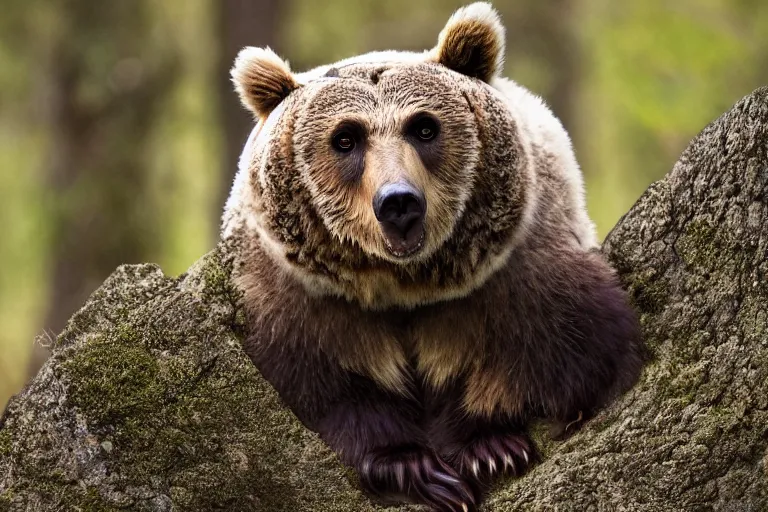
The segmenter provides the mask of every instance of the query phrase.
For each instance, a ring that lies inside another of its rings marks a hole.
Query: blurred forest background
[[[236,165],[237,156],[251,126],[249,116],[239,107],[227,75],[236,52],[244,45],[272,46],[298,70],[374,49],[425,49],[434,46],[438,32],[454,9],[468,2],[449,0],[110,0],[3,0],[0,21],[0,226],[0,409],[44,359],[45,351],[33,339],[51,340],[82,302],[120,263],[158,262],[167,274],[179,274],[215,244],[220,214]],[[650,183],[664,175],[696,132],[746,94],[768,82],[768,0],[496,0],[508,32],[506,74],[545,98],[571,134],[586,178],[590,210],[603,237]]]

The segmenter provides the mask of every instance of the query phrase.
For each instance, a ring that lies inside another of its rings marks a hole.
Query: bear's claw
[[[461,475],[465,475],[483,484],[489,483],[496,477],[501,475],[518,476],[522,475],[537,458],[533,443],[525,434],[519,433],[511,434],[507,433],[482,436],[474,440],[460,451],[453,459],[453,464]]]
[[[397,502],[403,500],[409,500],[428,505],[440,512],[476,512],[478,500],[476,492],[466,480],[435,454],[426,448],[409,448],[396,451],[391,449],[378,451],[364,457],[359,467],[361,482],[368,491],[386,501]]]

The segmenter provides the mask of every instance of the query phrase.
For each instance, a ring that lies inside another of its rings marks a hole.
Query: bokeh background
[[[238,105],[227,75],[236,52],[244,45],[272,46],[298,70],[370,50],[391,48],[420,50],[430,48],[451,12],[466,1],[440,0],[0,0],[0,409],[47,356],[42,344],[53,339],[66,320],[119,263],[158,262],[167,274],[179,274],[216,243],[220,214],[251,119]],[[506,74],[545,98],[570,132],[587,181],[589,208],[603,237],[651,182],[667,173],[691,137],[746,93],[768,82],[768,1],[760,0],[496,0],[507,30]]]

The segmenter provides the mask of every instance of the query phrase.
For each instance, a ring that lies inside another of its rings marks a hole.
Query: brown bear
[[[517,84],[500,76],[504,54],[504,30],[495,11],[487,3],[475,3],[456,11],[440,34],[436,48],[423,52],[374,52],[297,74],[269,49],[245,48],[237,58],[231,76],[244,105],[254,113],[258,122],[242,153],[238,174],[224,213],[223,236],[240,240],[235,282],[242,291],[247,320],[246,352],[296,415],[357,470],[363,487],[386,502],[411,501],[450,511],[474,510],[497,475],[521,475],[537,456],[525,428],[537,417],[562,426],[583,420],[635,382],[641,368],[641,341],[637,318],[614,273],[601,256],[583,196],[583,180],[566,131],[542,101]]]

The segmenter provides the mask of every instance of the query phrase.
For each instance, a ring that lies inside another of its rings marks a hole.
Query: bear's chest
[[[416,381],[425,386],[437,389],[482,365],[485,358],[489,332],[486,328],[482,311],[472,308],[444,306],[416,311],[389,312],[370,315],[361,315],[356,323],[357,347],[362,341],[366,350],[340,350],[336,353],[342,365],[368,376],[384,387],[392,389],[393,380],[398,391],[406,390]],[[349,335],[348,329],[339,336]]]

